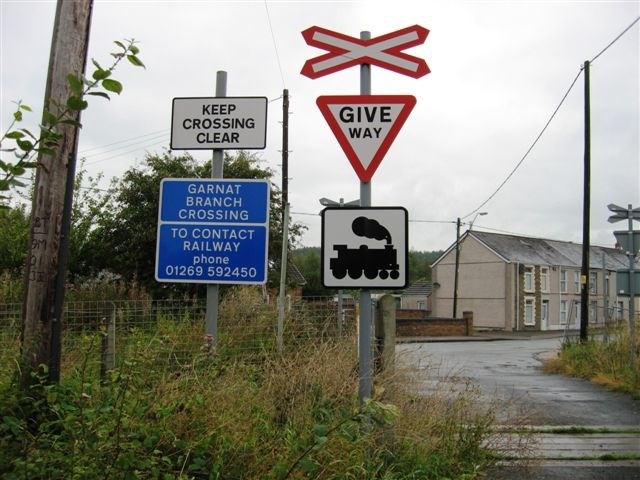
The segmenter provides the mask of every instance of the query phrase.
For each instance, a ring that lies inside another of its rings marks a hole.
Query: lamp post
[[[455,256],[454,286],[453,307],[453,312],[452,317],[456,318],[457,314],[458,292],[459,263],[460,251],[460,234],[461,220],[458,216],[456,223],[456,233]],[[469,230],[471,230],[474,223],[478,216],[483,216],[488,214],[488,212],[478,212],[470,223]]]
[[[340,198],[339,202],[324,197],[319,200],[320,204],[326,207],[333,207],[356,206],[360,206],[360,200],[355,200],[345,203],[343,198]],[[338,319],[337,323],[338,331],[338,336],[341,337],[342,335],[342,328],[344,321],[343,294],[342,289],[338,289]]]

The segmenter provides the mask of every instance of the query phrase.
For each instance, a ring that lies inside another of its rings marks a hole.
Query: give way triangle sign
[[[415,97],[408,95],[355,95],[351,96],[319,96],[316,102],[321,112],[325,118],[354,169],[361,181],[365,183],[369,182],[416,103]]]

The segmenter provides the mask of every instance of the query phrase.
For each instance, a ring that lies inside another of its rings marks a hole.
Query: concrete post
[[[466,323],[466,335],[469,336],[473,336],[473,312],[471,311],[464,311],[463,314],[463,319]]]
[[[375,323],[375,338],[376,342],[375,363],[375,368],[377,373],[386,372],[392,372],[394,367],[395,357],[396,329],[396,310],[395,299],[390,295],[384,295],[379,299],[377,303]]]
[[[107,302],[105,306],[102,329],[103,327],[105,334],[102,338],[101,361],[100,375],[101,381],[105,382],[107,372],[115,367],[115,347],[116,325],[116,310],[113,302]]]

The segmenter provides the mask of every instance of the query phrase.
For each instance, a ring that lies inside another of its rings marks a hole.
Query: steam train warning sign
[[[322,244],[321,275],[323,285],[328,288],[405,288],[408,280],[408,216],[406,208],[396,207],[344,208],[327,208],[322,211]]]

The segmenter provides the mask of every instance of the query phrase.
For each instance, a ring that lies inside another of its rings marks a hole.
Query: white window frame
[[[540,288],[541,292],[549,292],[549,268],[547,267],[541,267],[540,270],[540,283],[541,287]]]
[[[581,273],[578,271],[574,271],[574,289],[575,293],[579,293],[581,292],[580,281]]]
[[[524,292],[535,292],[535,271],[534,267],[529,266],[525,266],[524,273]]]
[[[545,324],[545,322],[548,326],[549,314],[550,304],[549,300],[544,299],[546,300],[542,300],[541,305],[541,324]]]
[[[559,319],[560,325],[566,325],[567,323],[568,307],[568,300],[561,300],[560,302],[559,315]]]
[[[567,270],[564,269],[560,269],[559,274],[559,285],[560,293],[567,293]]]
[[[419,300],[415,303],[417,303],[417,309],[420,310],[426,310],[426,308],[425,301],[421,300]]]
[[[592,323],[597,323],[598,320],[598,316],[597,312],[598,310],[598,306],[597,301],[593,300],[589,302],[589,321]]]
[[[536,315],[535,306],[535,297],[525,297],[524,302],[524,325],[529,326],[535,326],[535,313]],[[528,318],[527,312],[530,311],[530,317]]]
[[[589,275],[589,292],[592,296],[593,295],[597,294],[597,280],[598,276],[597,272],[590,272]]]

